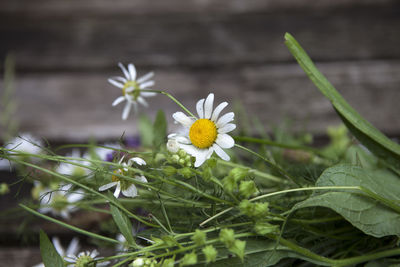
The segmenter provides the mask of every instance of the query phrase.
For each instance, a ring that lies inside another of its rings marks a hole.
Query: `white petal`
[[[121,69],[123,72],[125,76],[129,81],[130,77],[129,73],[125,67],[122,63],[118,63],[118,65]]]
[[[125,100],[125,97],[123,96],[121,96],[117,98],[113,101],[112,106],[116,106],[117,105]]]
[[[54,237],[53,239],[52,237],[52,241],[55,248],[57,252],[60,256],[65,256],[65,253],[63,248],[58,237]]]
[[[154,72],[150,72],[145,75],[137,79],[137,83],[141,83],[145,81],[146,81],[154,76]]]
[[[142,176],[135,176],[135,178],[139,181],[143,183],[147,183],[148,182],[145,176],[141,175]]]
[[[194,166],[197,167],[201,166],[211,155],[213,151],[211,147],[210,149],[204,149],[198,150],[198,152],[196,156],[195,155],[196,159]]]
[[[104,191],[116,185],[118,182],[112,182],[107,184],[106,184],[98,188],[100,189],[97,190],[101,191]]]
[[[95,257],[99,255],[99,253],[95,248],[89,255],[89,252],[86,253],[92,258],[92,259],[97,258]]]
[[[218,117],[221,112],[228,104],[227,102],[223,102],[219,104],[215,109],[212,115],[211,120],[215,122],[216,120],[217,122]]]
[[[199,149],[197,149],[194,145],[184,144],[179,144],[179,147],[185,151],[185,152],[194,157],[198,157],[197,156],[200,152],[199,153]]]
[[[218,129],[218,133],[227,133],[233,131],[235,128],[236,130],[236,125],[231,123],[227,123],[229,124],[226,124],[222,127]]]
[[[61,210],[60,216],[65,219],[68,220],[70,219],[70,216],[68,211],[67,210],[63,210],[62,212]]]
[[[137,101],[141,104],[146,107],[148,107],[148,103],[147,102],[143,97],[139,96],[137,99]]]
[[[190,139],[187,138],[183,136],[178,136],[174,139],[179,143],[184,144],[191,144],[191,143]]]
[[[131,184],[126,190],[122,190],[122,194],[127,197],[133,197],[137,196],[137,189],[135,185],[133,184]]]
[[[85,195],[84,194],[83,192],[79,193],[70,193],[67,198],[68,202],[71,203],[77,202],[83,199]]]
[[[136,157],[132,157],[134,158],[129,159],[129,162],[133,162],[139,165],[146,165],[146,163],[142,158]]]
[[[123,120],[126,120],[128,117],[131,107],[131,104],[128,100],[123,110],[122,117]]]
[[[142,83],[139,85],[140,89],[143,89],[154,86],[155,82],[153,81],[149,81]]]
[[[67,255],[76,254],[78,252],[79,248],[79,239],[75,237],[74,237],[71,241],[67,249],[66,254]]]
[[[131,62],[128,66],[128,68],[131,80],[134,81],[136,78],[136,69],[135,67]]]
[[[172,116],[174,119],[175,120],[184,126],[189,128],[192,125],[193,121],[190,117],[186,116],[183,112],[175,112]]]
[[[120,182],[117,182],[117,186],[115,191],[114,194],[115,197],[118,198],[121,191],[121,186]]]
[[[233,147],[235,143],[233,138],[230,135],[226,134],[218,134],[217,138],[215,142],[222,148],[231,148]]]
[[[123,77],[119,76],[114,77],[110,78],[113,79],[117,81],[119,81],[124,84],[127,82],[127,79]]]
[[[152,92],[141,92],[141,94],[140,95],[144,97],[152,97],[156,95],[158,93]]]
[[[234,119],[234,113],[232,112],[228,112],[230,113],[227,113],[221,117],[220,117],[216,123],[216,125],[218,128],[222,128],[226,124],[230,122]]]
[[[204,107],[204,116],[206,119],[210,119],[213,111],[214,94],[210,93],[206,99]]]
[[[230,159],[229,155],[218,145],[216,144],[214,144],[213,147],[214,150],[218,156],[222,159],[226,161],[229,161]]]
[[[125,93],[129,93],[133,91],[134,91],[135,88],[132,86],[130,86],[125,89]]]
[[[205,99],[201,99],[197,102],[196,107],[196,108],[199,118],[201,118],[199,119],[204,118],[204,105]]]
[[[119,88],[123,88],[124,84],[121,83],[113,79],[109,78],[108,81],[110,83],[115,86]]]

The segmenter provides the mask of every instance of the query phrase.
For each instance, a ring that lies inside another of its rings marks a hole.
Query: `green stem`
[[[145,89],[147,90],[142,90],[140,91],[147,92],[153,92],[162,94],[168,97],[173,101],[183,110],[192,117],[194,118],[198,118],[190,112],[187,108],[174,97],[170,94],[164,91],[158,90],[151,90]]]
[[[68,224],[53,218],[40,213],[28,207],[23,204],[19,204],[20,207],[33,214],[37,216],[52,222],[60,225],[66,228],[70,229],[74,231],[88,236],[91,237],[109,242],[118,244],[121,243],[117,240],[107,237],[106,237],[93,233],[87,231],[74,226]]]

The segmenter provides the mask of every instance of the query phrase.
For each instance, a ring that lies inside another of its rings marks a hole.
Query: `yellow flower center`
[[[115,175],[112,175],[112,182],[116,182],[120,181],[119,177]],[[118,170],[113,171],[113,173],[119,175],[123,175],[123,171],[120,169],[116,169]]]
[[[217,137],[217,130],[216,126],[214,122],[208,119],[200,119],[195,122],[194,122],[190,128],[189,133],[189,137],[193,145],[197,147],[202,149],[210,147],[215,141]]]
[[[127,94],[129,94],[133,96],[135,101],[136,100],[140,95],[140,89],[138,83],[135,81],[127,81],[124,85],[122,89],[122,95],[125,96]],[[134,89],[132,91],[128,92],[126,92],[127,89],[133,87]]]

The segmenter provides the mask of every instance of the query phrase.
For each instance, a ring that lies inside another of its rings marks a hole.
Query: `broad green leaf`
[[[47,235],[41,230],[40,231],[40,247],[41,255],[43,262],[46,267],[60,267],[64,266],[64,264],[63,260],[56,250],[52,243],[49,239]]]
[[[153,137],[153,126],[151,120],[145,115],[140,115],[138,122],[138,128],[140,136],[141,145],[146,147],[150,147],[152,145]]]
[[[289,33],[285,33],[285,43],[292,54],[310,79],[331,102],[337,112],[345,124],[356,138],[371,151],[380,158],[400,169],[400,145],[392,141],[388,138],[362,117],[349,105],[333,86],[317,68],[307,54],[295,39]]]
[[[163,111],[159,110],[157,113],[155,121],[153,127],[153,144],[155,148],[159,148],[163,143],[164,145],[166,141],[165,141],[167,133],[167,123],[165,115]]]
[[[134,245],[136,244],[132,233],[132,225],[128,217],[122,212],[121,212],[119,208],[111,204],[110,205],[110,209],[113,219],[121,233],[125,238],[130,245]]]
[[[400,235],[400,213],[398,212],[400,208],[400,179],[394,174],[387,170],[367,170],[357,166],[343,165],[337,165],[324,171],[316,183],[316,186],[359,186],[370,191],[391,204],[398,207],[397,211],[391,208],[379,201],[370,197],[357,190],[351,191],[322,192],[322,194],[316,193],[306,200],[295,205],[292,210],[297,210],[301,208],[320,206],[330,208],[338,213],[357,228],[369,235],[376,237],[381,237],[391,235]]]
[[[281,260],[285,258],[294,258],[306,260],[320,266],[328,266],[329,264],[320,261],[316,261],[305,257],[295,252],[289,248],[281,245],[277,245],[275,241],[270,240],[266,239],[247,239],[244,260],[243,262],[239,257],[232,257],[232,253],[226,249],[222,248],[217,248],[218,252],[217,261],[211,264],[214,267],[223,267],[227,266],[234,267],[240,267],[245,266],[247,267],[274,266]],[[203,264],[197,266],[204,266],[205,260],[206,259],[202,258],[198,261]]]

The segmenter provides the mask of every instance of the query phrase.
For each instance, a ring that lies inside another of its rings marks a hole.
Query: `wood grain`
[[[128,15],[114,16],[79,16],[51,17],[41,17],[6,15],[0,17],[0,36],[4,37],[0,43],[0,60],[7,52],[12,52],[16,55],[18,70],[23,71],[73,71],[110,69],[119,61],[125,62],[133,60],[136,64],[153,68],[157,67],[166,68],[182,67],[199,68],[222,68],[245,65],[286,62],[293,60],[283,43],[284,32],[291,32],[307,50],[315,61],[365,60],[378,59],[400,59],[400,8],[382,8],[370,9],[360,8],[313,12],[299,12],[289,13],[285,12],[244,14],[175,14],[132,16]]]
[[[167,90],[180,100],[190,109],[194,111],[196,100],[206,96],[210,92],[215,92],[216,102],[229,101],[232,105],[233,101],[240,101],[251,116],[259,118],[269,130],[273,124],[278,124],[286,117],[293,119],[295,129],[305,128],[315,133],[323,133],[326,127],[340,122],[331,105],[313,85],[297,64],[276,64],[261,66],[243,66],[239,68],[213,69],[155,69],[156,89]],[[101,140],[120,137],[124,132],[129,135],[137,133],[135,116],[131,115],[128,121],[121,121],[122,106],[111,107],[112,101],[120,95],[120,90],[107,83],[106,79],[114,74],[119,75],[119,69],[115,68],[113,72],[92,73],[88,74],[76,73],[54,73],[50,75],[46,73],[25,74],[18,76],[17,95],[19,106],[17,117],[20,121],[21,129],[52,139],[85,140],[91,135]],[[321,63],[317,65],[321,70],[352,105],[368,120],[381,130],[388,133],[400,133],[399,107],[398,102],[400,98],[400,61],[372,61],[360,62]],[[171,114],[179,109],[175,104],[164,96],[157,96],[149,100],[150,108],[141,108],[141,111],[154,116],[158,109],[164,109],[173,129]],[[150,69],[139,69],[139,75]]]

